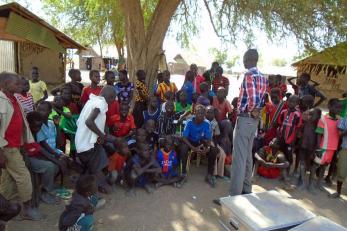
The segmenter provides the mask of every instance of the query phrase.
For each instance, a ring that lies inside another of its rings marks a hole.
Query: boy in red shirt
[[[129,105],[124,103],[122,103],[120,107],[120,113],[119,115],[117,114],[111,117],[110,121],[111,121],[113,128],[113,135],[117,137],[121,137],[127,140],[133,135],[136,127],[135,125],[133,116],[129,113]]]
[[[213,97],[213,99],[212,106],[218,110],[218,116],[217,114],[216,119],[219,123],[220,122],[223,120],[227,119],[227,116],[230,117],[233,110],[233,109],[230,103],[226,98],[226,89],[223,87],[219,87],[217,92],[217,96]]]
[[[295,143],[297,137],[297,133],[302,124],[302,117],[301,112],[296,109],[299,104],[299,96],[292,95],[288,101],[288,109],[282,111],[279,118],[278,122],[279,126],[278,133],[278,138],[280,142],[281,149],[284,153],[286,158],[291,165],[293,161],[293,146]],[[290,167],[286,170],[289,171]]]
[[[100,83],[100,75],[99,71],[95,70],[91,70],[89,73],[89,77],[91,81],[91,85],[83,88],[80,100],[82,106],[89,100],[89,96],[90,94],[99,95],[102,89],[103,88],[97,85]]]

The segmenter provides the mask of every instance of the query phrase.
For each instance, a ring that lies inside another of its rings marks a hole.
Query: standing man
[[[248,70],[245,74],[240,90],[238,105],[238,111],[237,122],[234,129],[233,152],[233,163],[231,171],[231,181],[230,194],[231,196],[251,193],[252,191],[251,177],[252,173],[252,150],[254,137],[259,123],[259,116],[263,101],[264,92],[266,92],[267,82],[266,78],[260,73],[257,67],[258,57],[258,53],[256,49],[249,49],[244,55],[243,59],[244,65]]]

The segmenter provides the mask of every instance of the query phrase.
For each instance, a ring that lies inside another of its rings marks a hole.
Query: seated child
[[[173,148],[173,140],[172,136],[167,135],[169,136],[165,136],[163,148],[162,148],[158,150],[156,155],[156,159],[159,164],[161,168],[161,173],[156,180],[159,182],[155,186],[158,187],[165,185],[169,185],[173,184],[176,187],[180,187],[180,183],[178,182],[182,180],[182,177],[179,176],[179,174],[177,170],[178,166],[178,162],[176,153]]]
[[[280,115],[278,121],[279,127],[278,134],[278,138],[281,148],[280,148],[284,153],[287,160],[289,161],[290,165],[293,163],[293,150],[295,142],[296,142],[298,129],[302,126],[302,117],[301,112],[296,109],[299,104],[299,97],[293,94],[288,101],[288,109],[283,110]],[[288,171],[291,168],[287,168]]]
[[[135,137],[130,139],[128,142],[128,144],[129,148],[133,154],[134,154],[138,153],[137,146],[140,143],[147,143],[147,131],[143,128],[137,128],[135,132]],[[153,150],[154,149],[150,149],[151,153]]]
[[[276,138],[270,142],[269,146],[265,146],[259,149],[255,154],[255,158],[256,160],[253,175],[253,179],[255,182],[258,177],[258,174],[265,177],[270,178],[276,178],[281,175],[283,177],[285,184],[289,184],[289,180],[288,175],[286,170],[289,166],[289,162],[286,159],[284,154],[280,150],[280,144]]]
[[[42,188],[42,192],[40,194],[40,198],[44,203],[51,204],[56,204],[58,201],[55,196],[54,189],[54,182],[55,176],[58,172],[58,168],[61,164],[58,158],[56,158],[52,155],[46,151],[37,143],[32,143],[28,144],[24,144],[24,149],[29,158],[31,170],[36,173],[39,173],[41,177]],[[43,122],[40,113],[34,111],[27,114],[27,119],[31,131],[35,138],[35,136],[40,130]]]
[[[145,124],[148,120],[152,120],[157,121],[157,120],[159,116],[161,111],[158,106],[159,106],[157,97],[153,96],[152,96],[150,97],[149,97],[147,110],[144,110],[143,113],[144,122]]]
[[[133,116],[129,113],[129,105],[124,103],[123,102],[120,106],[120,113],[119,115],[117,114],[111,117],[111,122],[113,126],[113,135],[117,137],[121,137],[127,140],[129,140],[134,133],[135,131],[136,126],[135,125]]]
[[[22,92],[20,93],[15,93],[14,95],[17,99],[21,105],[24,110],[25,113],[28,114],[30,112],[34,111],[34,102],[33,97],[29,91],[30,89],[29,81],[27,79],[23,78],[21,79],[22,85]]]
[[[137,186],[143,187],[150,194],[153,190],[148,184],[150,180],[155,178],[155,175],[161,173],[161,169],[153,155],[150,154],[150,150],[148,145],[144,143],[138,143],[137,146],[138,153],[137,153],[131,158],[127,162],[124,173],[127,186],[129,191],[128,191],[130,195],[134,195],[134,187]]]
[[[123,173],[127,159],[129,158],[131,154],[127,143],[125,140],[121,140],[117,142],[117,152],[116,152],[109,157],[108,171],[108,175],[107,179],[109,184],[111,185],[115,185],[115,184],[118,180],[123,178]]]
[[[59,231],[92,231],[94,224],[94,219],[93,214],[96,208],[98,199],[95,195],[97,192],[97,185],[95,177],[91,175],[81,175],[79,179],[77,180],[74,194],[71,201],[69,205],[67,205],[64,211],[61,215],[59,221]]]
[[[147,134],[147,141],[146,141],[150,147],[151,150],[153,150],[153,153],[156,153],[158,148],[158,140],[159,138],[157,133],[155,132],[156,128],[156,122],[153,120],[148,120],[144,125],[144,129],[146,130]]]
[[[175,118],[174,107],[174,103],[171,101],[167,101],[165,104],[165,112],[162,112],[158,118],[157,133],[161,135],[171,135],[175,134],[176,130],[176,125],[174,122]]]
[[[200,84],[200,88],[201,92],[200,96],[197,99],[196,105],[197,104],[202,104],[200,105],[206,106],[211,105],[213,100],[213,96],[212,98],[209,93],[210,89],[210,87],[208,83],[206,82],[204,82]]]
[[[192,107],[191,103],[188,103],[187,100],[187,93],[184,91],[179,91],[178,96],[178,100],[175,104],[175,112],[178,113],[183,114],[187,111],[192,111]]]
[[[329,113],[321,117],[319,121],[316,129],[317,139],[317,146],[316,155],[313,163],[311,169],[309,181],[309,191],[315,195],[315,189],[313,183],[314,176],[318,168],[319,176],[318,174],[317,187],[322,191],[326,191],[322,185],[322,180],[324,176],[325,169],[331,162],[336,151],[338,147],[339,138],[338,123],[338,116],[340,113],[342,106],[339,100],[335,98],[329,100],[328,105]]]

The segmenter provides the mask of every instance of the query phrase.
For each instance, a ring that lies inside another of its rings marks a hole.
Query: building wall
[[[91,70],[104,70],[105,68],[105,66],[102,58],[100,57],[93,57],[91,58],[92,62]],[[79,68],[82,70],[88,70],[87,67],[86,62],[88,58],[86,57],[79,56]]]
[[[58,85],[64,82],[65,80],[64,59],[62,54],[56,51],[42,47],[32,43],[18,43],[19,55],[19,74],[29,78],[31,69],[34,66],[38,67],[40,75],[40,79],[46,82],[47,85],[54,86]]]
[[[15,42],[9,41],[0,40],[0,58],[1,56],[0,63],[0,72],[4,71],[11,72],[16,72],[17,65],[16,64],[17,59],[16,50],[16,46]]]

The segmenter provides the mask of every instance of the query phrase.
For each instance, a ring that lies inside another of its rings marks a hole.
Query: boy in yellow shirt
[[[31,80],[29,80],[30,88],[29,92],[32,94],[34,102],[36,105],[40,102],[45,100],[48,98],[47,87],[45,82],[41,80],[39,80],[39,72],[37,67],[32,67],[31,76]]]

